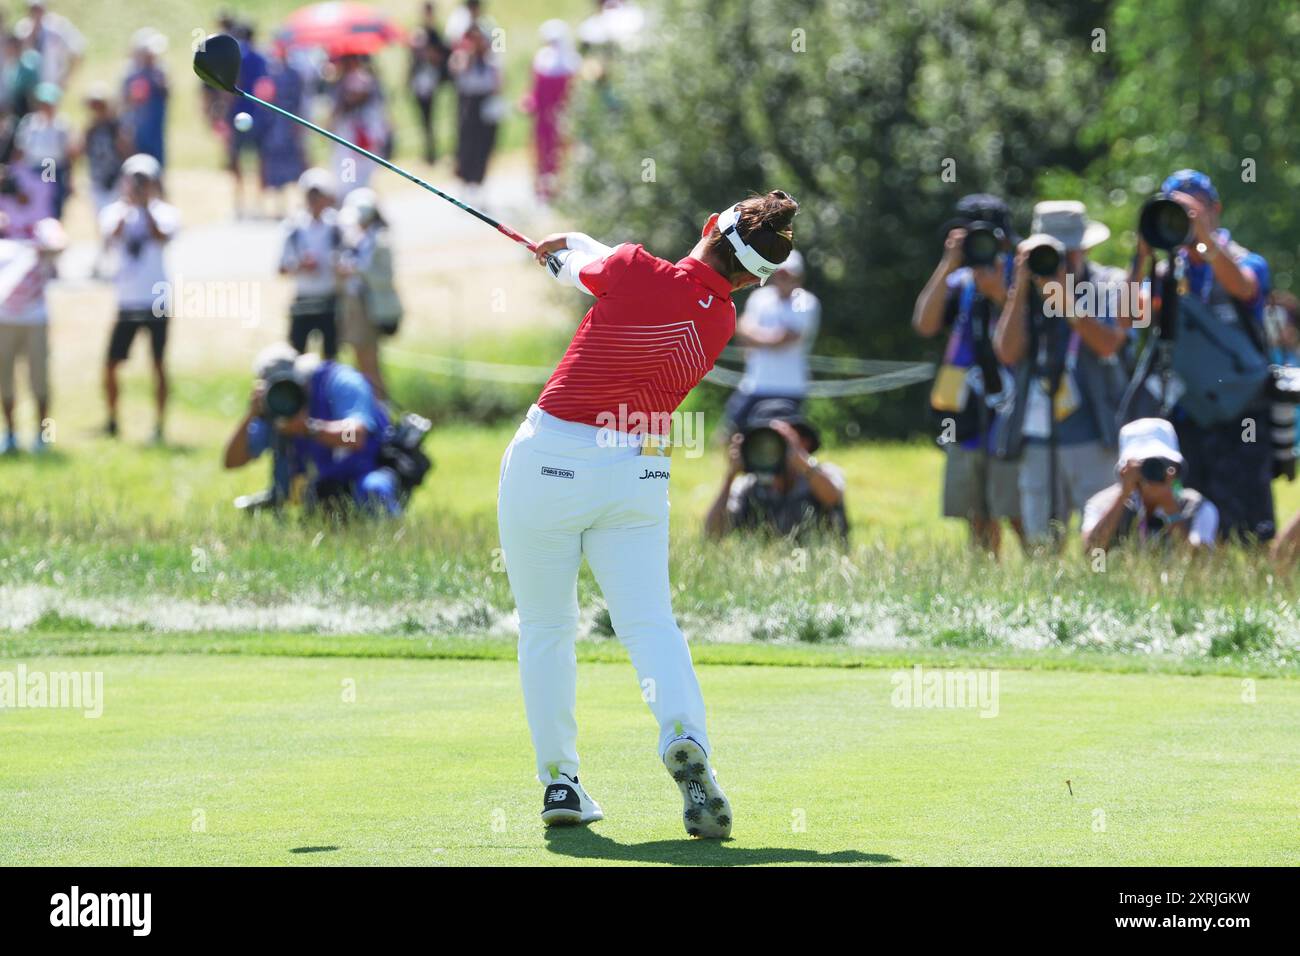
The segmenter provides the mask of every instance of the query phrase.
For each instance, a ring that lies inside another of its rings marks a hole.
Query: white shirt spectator
[[[65,16],[45,10],[38,29],[30,16],[19,20],[14,29],[15,36],[26,43],[34,30],[38,31],[33,45],[41,54],[41,80],[64,86],[73,65],[84,54],[85,44],[83,36]]]
[[[318,220],[304,209],[286,221],[285,238],[281,259],[281,268],[290,271],[295,277],[297,298],[323,297],[335,294],[337,286],[336,268],[341,246],[341,235],[336,209],[328,208]],[[314,260],[314,268],[309,271],[297,271],[304,260]]]
[[[53,271],[51,264],[41,257],[33,241],[0,240],[0,324],[17,325],[47,325],[48,317],[44,288]]]
[[[159,317],[170,312],[170,296],[166,287],[166,272],[164,258],[165,243],[174,237],[180,223],[179,211],[173,206],[155,197],[148,202],[148,212],[165,238],[161,240],[152,235],[140,207],[121,199],[109,204],[100,216],[100,230],[110,248],[116,253],[119,265],[115,281],[120,310],[151,310]],[[123,231],[114,236],[120,223]]]
[[[796,288],[789,298],[783,298],[776,286],[768,285],[754,290],[747,299],[740,325],[750,324],[765,331],[793,331],[799,336],[784,345],[748,348],[745,373],[738,390],[749,394],[798,397],[806,395],[808,380],[807,358],[818,330],[820,318],[820,304],[815,295],[803,288]]]
[[[48,115],[39,110],[27,114],[19,123],[15,133],[15,146],[21,151],[24,161],[33,166],[40,167],[49,160],[61,165],[67,159],[71,137],[70,124],[60,115]]]

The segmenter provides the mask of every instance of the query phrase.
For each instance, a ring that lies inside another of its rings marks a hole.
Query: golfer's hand
[[[567,243],[567,233],[560,233],[548,236],[538,243],[534,252],[536,261],[541,265],[545,266],[549,257],[554,253],[568,248]]]
[[[250,394],[249,411],[251,417],[264,417],[265,409],[264,399],[266,391],[266,384],[262,381],[257,381],[254,384]]]

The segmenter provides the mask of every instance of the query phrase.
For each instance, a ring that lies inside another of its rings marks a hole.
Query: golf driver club
[[[531,252],[536,252],[536,243],[495,219],[459,200],[393,163],[330,131],[241,89],[238,85],[242,56],[237,39],[225,34],[214,34],[203,40],[195,51],[193,65],[194,71],[204,83],[217,89],[240,96],[322,135],[334,142],[354,151],[440,197],[492,227],[505,236],[522,245]],[[554,273],[558,272],[559,262],[554,256],[548,256],[547,266]]]

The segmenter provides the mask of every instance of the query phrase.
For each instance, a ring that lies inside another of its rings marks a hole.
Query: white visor
[[[780,263],[773,263],[767,260],[741,238],[738,232],[738,203],[720,213],[717,222],[717,228],[729,241],[735,251],[738,260],[746,270],[760,279],[760,285],[765,284],[768,278],[780,268]]]

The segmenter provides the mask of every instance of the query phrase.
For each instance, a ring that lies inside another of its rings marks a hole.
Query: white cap
[[[316,190],[333,197],[336,192],[334,180],[329,171],[316,167],[305,170],[299,177],[297,185],[305,193]]]
[[[1169,421],[1157,418],[1145,418],[1133,421],[1123,426],[1119,433],[1119,445],[1118,468],[1131,459],[1139,461],[1151,458],[1165,458],[1181,466],[1184,462],[1174,427]]]
[[[167,36],[153,27],[146,26],[136,30],[132,36],[131,45],[132,50],[138,52],[148,52],[156,56],[161,56],[167,51]]]
[[[127,158],[123,163],[121,171],[124,176],[130,177],[136,175],[143,175],[152,180],[158,180],[161,175],[161,165],[155,157],[145,153],[137,153]]]
[[[344,210],[354,209],[363,219],[377,211],[378,207],[378,198],[374,190],[367,187],[359,187],[349,192],[344,199],[343,206]]]
[[[41,251],[50,252],[59,252],[67,247],[67,238],[63,227],[57,219],[51,218],[44,218],[36,223],[33,228],[33,238],[37,246]]]
[[[805,273],[805,264],[802,255],[796,250],[792,249],[788,256],[780,265],[778,271],[787,273],[798,278],[802,278]]]

